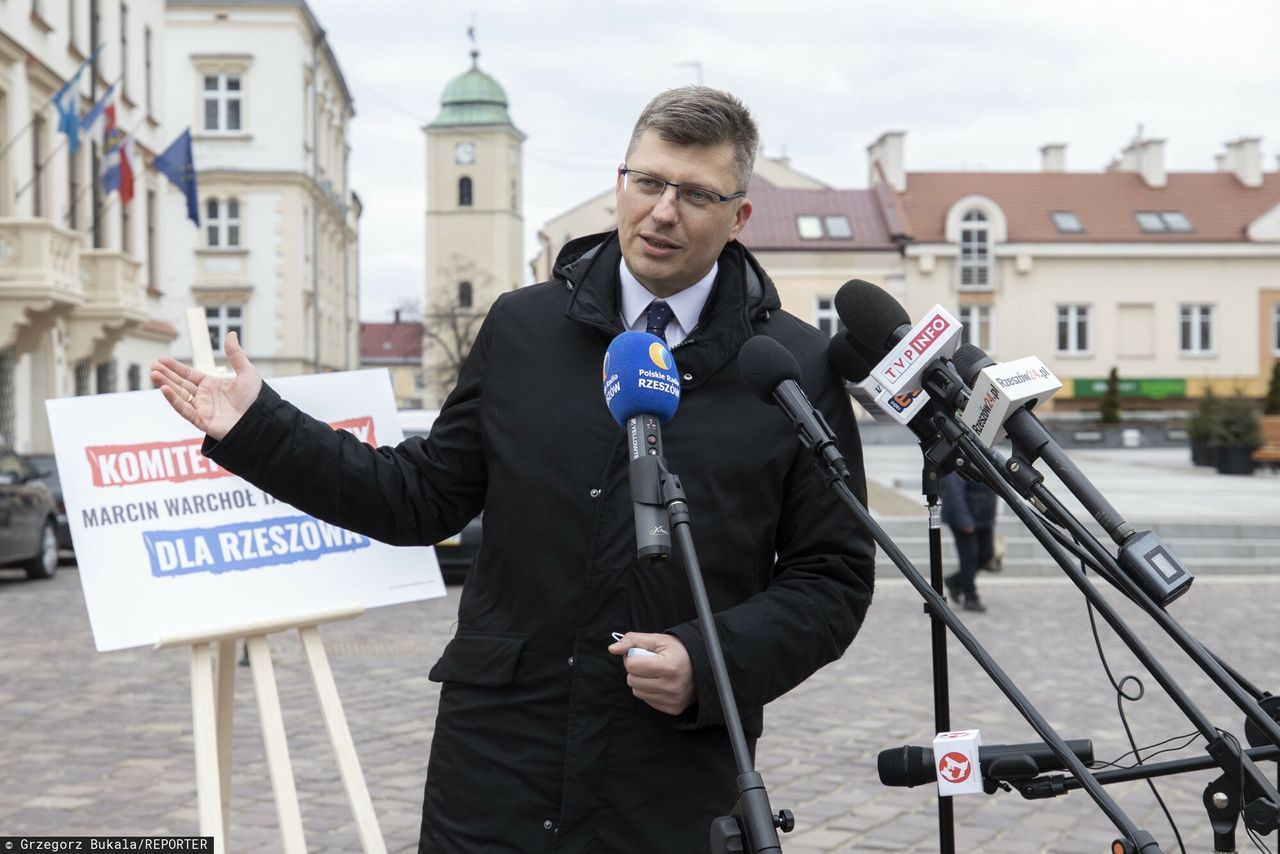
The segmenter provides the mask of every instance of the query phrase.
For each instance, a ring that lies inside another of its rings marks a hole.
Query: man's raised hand
[[[151,378],[176,412],[213,439],[221,440],[247,410],[259,394],[262,384],[261,375],[247,358],[239,345],[237,332],[232,331],[224,338],[224,349],[229,364],[236,376],[227,378],[210,375],[166,356],[159,359],[152,365]]]

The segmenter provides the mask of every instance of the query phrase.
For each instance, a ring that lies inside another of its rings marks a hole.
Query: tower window
[[[472,181],[470,177],[464,176],[459,179],[458,186],[458,203],[460,207],[467,207],[472,206]]]
[[[458,304],[460,308],[471,308],[473,303],[473,291],[471,282],[467,281],[461,281],[458,285]]]

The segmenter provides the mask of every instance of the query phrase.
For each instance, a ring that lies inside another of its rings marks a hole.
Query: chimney
[[[1066,143],[1049,143],[1040,148],[1042,159],[1042,172],[1065,172],[1065,157]]]
[[[1162,188],[1166,186],[1167,180],[1164,162],[1164,139],[1137,139],[1124,149],[1118,171],[1137,172],[1148,186],[1155,188]]]
[[[1226,171],[1232,172],[1243,186],[1251,188],[1261,187],[1263,183],[1262,155],[1260,138],[1242,138],[1226,143],[1227,149],[1225,159]]]
[[[397,308],[393,313],[393,324],[397,325],[400,324],[401,314],[401,310]]]
[[[1214,155],[1215,171],[1218,172],[1224,172],[1228,171],[1227,157],[1227,153],[1219,153]]]
[[[869,178],[868,183],[871,188],[884,181],[894,189],[901,192],[906,190],[906,177],[904,159],[904,143],[905,131],[888,131],[881,135],[874,143],[867,147]]]

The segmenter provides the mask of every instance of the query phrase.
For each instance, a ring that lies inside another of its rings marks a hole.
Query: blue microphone
[[[654,464],[663,454],[659,425],[674,416],[679,403],[680,382],[671,352],[660,338],[647,333],[629,331],[618,335],[607,348],[603,365],[603,391],[606,404],[613,418],[626,429],[630,458],[629,476],[635,516],[638,558],[663,561],[671,555],[671,540],[667,512],[660,495],[660,466]]]

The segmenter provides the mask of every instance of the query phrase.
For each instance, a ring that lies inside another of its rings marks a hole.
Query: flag
[[[105,127],[106,109],[114,92],[116,84],[112,83],[94,105],[79,119],[79,128],[82,133],[90,133],[101,143]]]
[[[185,196],[187,207],[187,217],[199,227],[196,176],[193,159],[190,132],[189,127],[162,153],[155,159],[153,166],[156,170],[167,177]]]
[[[94,63],[103,45],[99,45],[88,58],[83,61],[72,76],[59,89],[52,98],[59,116],[58,130],[68,136],[68,149],[73,156],[77,153],[79,145],[79,134],[82,128],[77,109],[79,97],[78,86],[79,80],[85,69]]]
[[[77,105],[79,99],[78,84],[82,72],[89,63],[86,59],[76,71],[53,96],[53,101],[58,113],[58,130],[68,137],[68,150],[73,156],[78,152],[80,126]]]
[[[108,104],[105,109],[105,124],[103,130],[103,152],[100,178],[104,193],[119,192],[121,204],[127,204],[133,197],[133,171],[129,156],[132,145],[128,137],[116,124],[115,104]]]

